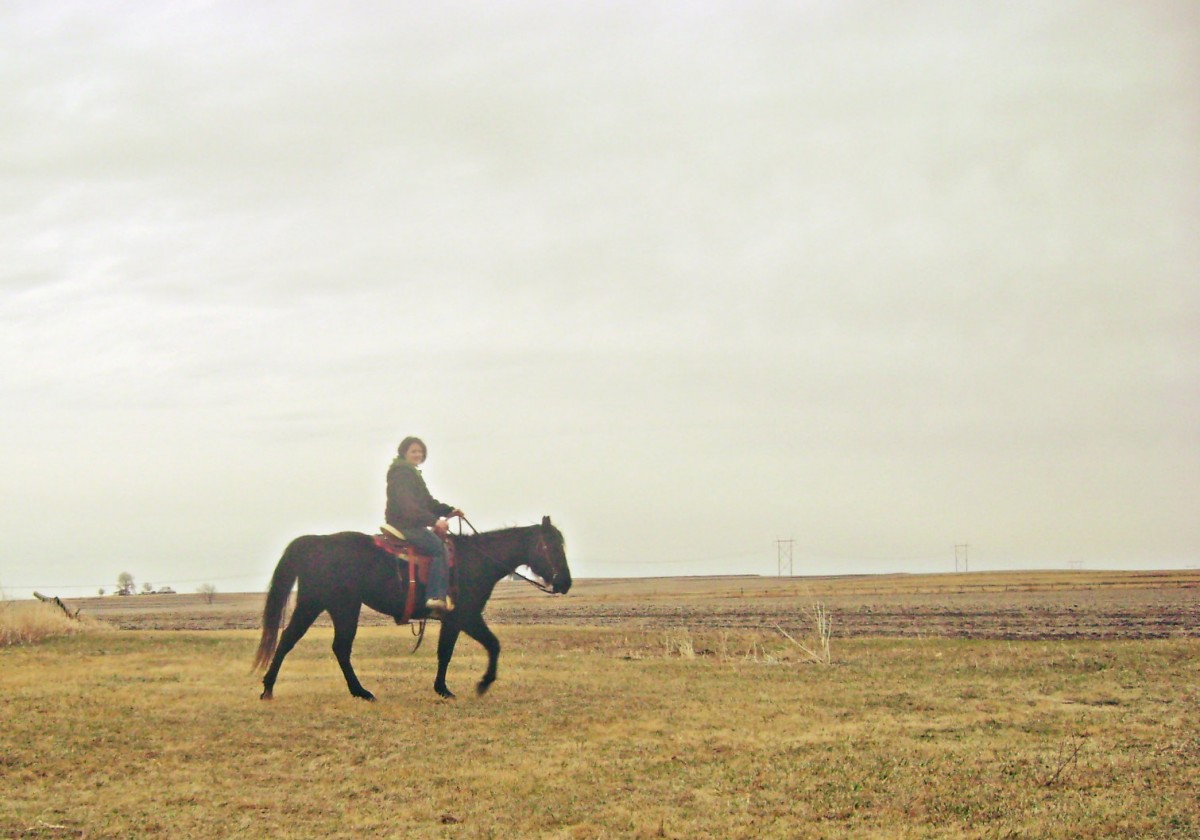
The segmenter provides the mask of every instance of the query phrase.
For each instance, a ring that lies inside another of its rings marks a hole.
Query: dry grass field
[[[72,602],[72,607],[127,630],[79,633],[1,648],[0,837],[853,837],[1197,837],[1200,829],[1200,574],[1075,574],[809,579],[739,578],[580,582],[570,596],[554,599],[507,584],[487,611],[504,647],[498,683],[482,698],[469,691],[486,664],[480,648],[464,639],[449,673],[460,700],[440,701],[431,689],[435,663],[433,639],[411,656],[411,634],[382,621],[367,622],[354,651],[359,676],[381,698],[374,705],[350,698],[330,650],[331,630],[315,627],[285,663],[272,704],[257,701],[258,683],[248,672],[261,596],[218,595],[212,606],[190,596],[140,596]],[[779,631],[813,644],[812,604],[823,603],[832,615],[831,665],[819,665]]]

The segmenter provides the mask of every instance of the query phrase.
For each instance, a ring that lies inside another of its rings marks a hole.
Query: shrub
[[[825,665],[831,664],[830,644],[832,629],[832,617],[823,603],[817,602],[804,611],[804,617],[812,630],[810,644],[806,644],[804,640],[797,638],[775,623],[775,629],[814,662]]]
[[[0,647],[22,644],[33,644],[54,636],[69,634],[100,626],[92,622],[69,618],[57,605],[35,601],[22,602],[0,601]]]

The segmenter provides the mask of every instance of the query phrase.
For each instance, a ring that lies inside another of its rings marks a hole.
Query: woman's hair
[[[405,457],[408,450],[412,445],[416,444],[421,446],[425,453],[426,459],[428,454],[428,449],[424,442],[419,438],[414,436],[410,436],[403,439],[399,446],[398,453],[401,458]]]

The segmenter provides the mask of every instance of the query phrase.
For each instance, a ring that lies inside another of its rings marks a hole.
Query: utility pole
[[[969,545],[964,543],[954,545],[955,555],[955,572],[969,572],[968,555]]]
[[[793,551],[794,539],[777,539],[777,550],[778,576],[784,576],[786,566],[786,576],[793,576]]]

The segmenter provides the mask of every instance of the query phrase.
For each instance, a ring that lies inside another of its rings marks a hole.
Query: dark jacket
[[[386,523],[401,530],[433,526],[438,519],[453,512],[454,507],[434,499],[431,495],[419,470],[401,457],[397,457],[390,466],[387,475],[387,501],[385,517]]]

